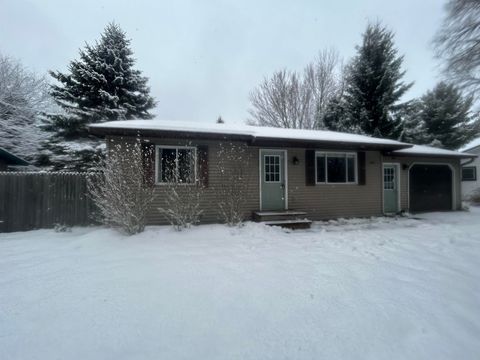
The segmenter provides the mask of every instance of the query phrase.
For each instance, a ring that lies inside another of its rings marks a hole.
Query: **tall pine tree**
[[[345,121],[349,123],[348,128],[360,128],[363,133],[375,136],[397,139],[402,130],[400,118],[392,115],[403,106],[398,101],[413,84],[406,84],[401,81],[405,73],[401,68],[404,56],[399,56],[394,44],[394,34],[378,23],[368,25],[363,37],[362,45],[357,47],[357,54],[349,65],[346,78],[346,87],[344,96],[346,107],[346,116]]]
[[[155,106],[155,101],[150,95],[150,90],[147,84],[148,79],[142,75],[139,70],[134,69],[135,61],[130,45],[130,41],[120,27],[114,23],[110,23],[105,29],[99,41],[93,46],[87,44],[84,49],[80,51],[80,59],[71,61],[68,73],[62,73],[58,71],[51,71],[50,75],[60,83],[51,87],[51,94],[62,109],[63,113],[47,115],[44,129],[53,133],[51,140],[44,144],[42,162],[47,164],[51,163],[55,169],[71,169],[84,170],[91,167],[94,155],[102,153],[101,140],[93,137],[88,133],[88,124],[114,120],[149,119],[154,116],[148,112]]]
[[[453,85],[441,82],[432,90],[427,92],[420,100],[420,107],[418,113],[418,119],[425,124],[425,128],[431,145],[442,147],[448,149],[457,149],[479,135],[480,125],[477,114],[476,120],[471,112],[473,97],[463,97],[461,92]]]

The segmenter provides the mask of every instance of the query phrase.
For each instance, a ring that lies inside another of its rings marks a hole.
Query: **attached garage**
[[[409,196],[410,212],[443,211],[452,210],[453,204],[453,173],[452,169],[449,165],[439,164],[415,164],[410,167],[409,174]]]

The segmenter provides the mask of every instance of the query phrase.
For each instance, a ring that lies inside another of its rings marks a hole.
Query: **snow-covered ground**
[[[468,212],[426,214],[420,219],[374,219],[318,223],[309,231],[290,232],[250,223],[240,229],[230,229],[220,225],[201,226],[178,234],[167,227],[151,227],[143,234],[132,237],[122,236],[111,230],[99,228],[76,228],[66,234],[45,230],[0,235],[0,359],[346,359],[478,359],[480,355],[480,208]]]

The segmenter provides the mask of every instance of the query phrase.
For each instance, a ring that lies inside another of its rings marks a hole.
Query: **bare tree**
[[[313,127],[310,109],[312,96],[311,89],[301,76],[294,72],[290,72],[286,70],[274,72],[271,78],[265,78],[261,85],[250,93],[250,99],[252,107],[249,111],[251,118],[249,123],[256,125],[289,128],[311,128]]]
[[[463,90],[467,91],[478,99],[480,94],[480,1],[476,0],[449,0],[445,7],[447,14],[439,31],[434,39],[434,43],[437,57],[445,61],[443,69],[447,77]]]
[[[99,172],[90,174],[88,184],[89,192],[100,212],[103,222],[107,225],[118,228],[130,235],[142,232],[146,224],[146,216],[154,199],[154,188],[152,182],[148,180],[150,175],[145,169],[144,160],[152,157],[148,150],[144,152],[139,140],[134,143],[119,143],[111,142],[107,158],[100,163]]]
[[[318,129],[323,127],[323,117],[330,100],[339,95],[342,89],[343,81],[342,68],[340,58],[336,50],[332,49],[321,50],[313,62],[307,65],[301,74],[284,70],[275,72],[271,78],[266,78],[250,95],[251,107],[250,112],[250,123],[256,125],[290,128]]]
[[[0,54],[0,134],[2,134],[0,141],[0,146],[8,149],[28,159],[32,159],[36,153],[40,141],[45,137],[38,126],[39,115],[46,111],[54,105],[48,93],[48,84],[44,77],[38,76],[34,73],[29,71],[18,61],[6,56]]]
[[[329,103],[336,97],[340,96],[343,90],[344,80],[342,63],[338,53],[334,48],[331,48],[320,51],[314,61],[306,66],[304,73],[305,80],[311,90],[311,116],[313,119],[313,128],[320,129],[324,128],[323,120]]]
[[[200,207],[200,203],[203,191],[203,186],[195,176],[196,170],[193,166],[189,168],[185,167],[181,173],[175,164],[176,160],[173,159],[163,168],[167,171],[164,176],[163,186],[163,194],[162,194],[164,205],[158,209],[176,230],[180,231],[185,228],[188,228],[199,223],[203,211]],[[185,164],[195,164],[196,153],[192,151],[185,154]]]
[[[244,207],[246,202],[248,189],[248,177],[249,158],[246,144],[237,144],[229,142],[230,143],[220,143],[220,148],[218,153],[217,170],[219,177],[219,184],[217,190],[219,201],[218,205],[220,216],[227,225],[232,226],[238,226],[244,219]]]

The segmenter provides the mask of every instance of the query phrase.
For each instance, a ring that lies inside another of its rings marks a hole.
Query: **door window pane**
[[[264,158],[264,166],[265,182],[280,182],[280,156],[278,155],[265,155]]]
[[[384,170],[384,190],[395,190],[395,169],[392,167],[385,167]]]

